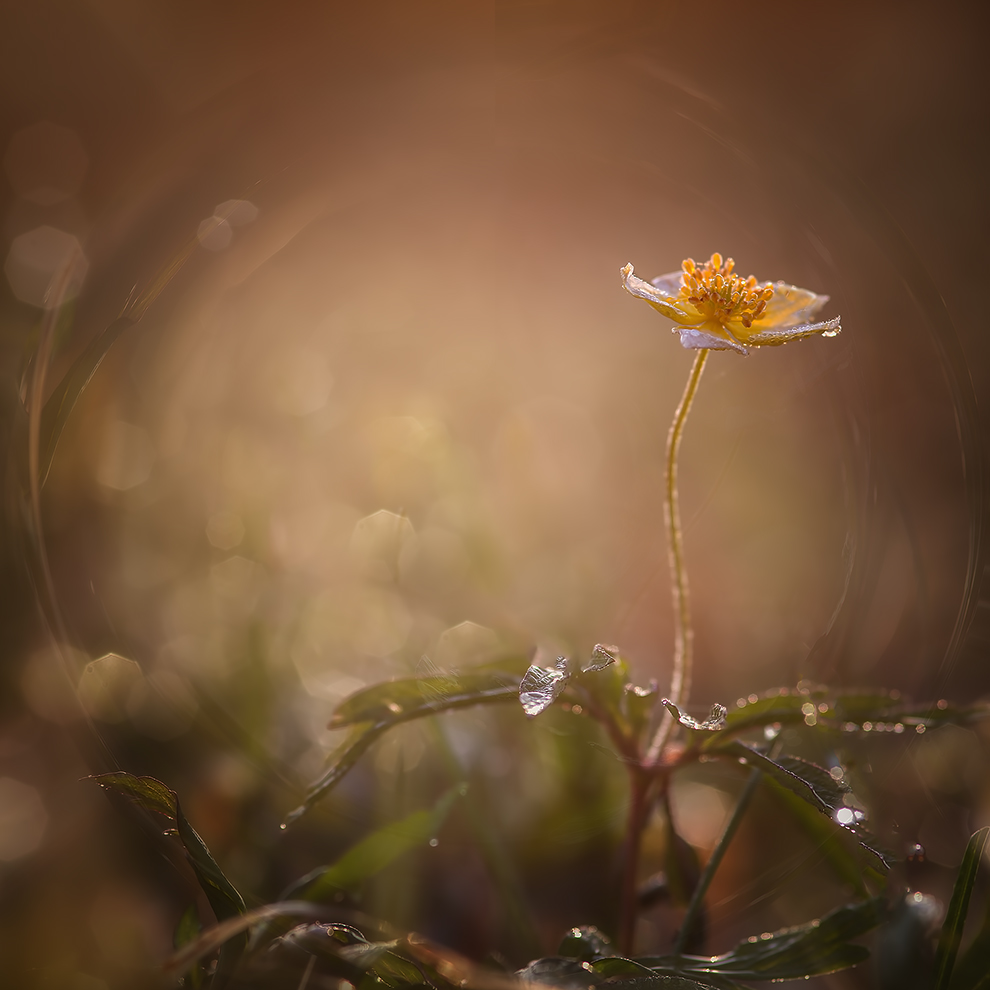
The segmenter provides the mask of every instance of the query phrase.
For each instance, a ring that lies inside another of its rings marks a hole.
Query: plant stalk
[[[626,831],[622,857],[622,872],[620,897],[619,952],[627,956],[633,952],[638,908],[638,885],[637,880],[642,834],[652,806],[649,793],[654,777],[638,765],[629,765],[630,791]]]
[[[682,711],[689,697],[692,677],[693,631],[691,627],[687,576],[684,558],[683,535],[680,516],[677,480],[678,455],[684,429],[710,350],[704,347],[697,353],[667,437],[664,513],[672,587],[674,630],[674,646],[671,683],[669,698]],[[669,712],[665,711],[647,754],[647,764],[655,764],[663,751],[675,724]]]

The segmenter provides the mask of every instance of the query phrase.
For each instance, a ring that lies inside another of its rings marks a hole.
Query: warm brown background
[[[682,496],[697,629],[697,707],[811,677],[967,700],[986,693],[990,617],[982,600],[986,370],[987,80],[982,5],[559,3],[88,3],[5,4],[0,13],[0,139],[7,150],[0,249],[42,224],[76,235],[90,265],[55,367],[56,373],[223,201],[243,197],[259,210],[222,251],[198,250],[143,323],[112,352],[71,422],[45,491],[44,512],[59,601],[81,662],[112,650],[140,662],[155,692],[182,701],[200,690],[234,721],[203,715],[191,729],[168,708],[132,699],[127,724],[107,729],[121,766],[162,776],[190,795],[190,814],[239,882],[263,899],[329,854],[317,838],[292,862],[271,831],[293,797],[267,797],[234,738],[239,724],[267,756],[309,779],[329,742],[321,724],[342,693],[413,668],[422,654],[452,667],[465,657],[464,640],[585,652],[598,640],[620,643],[641,679],[666,679],[671,629],[661,526],[662,445],[690,360],[657,314],[620,291],[617,270],[629,260],[645,278],[720,249],[745,271],[830,293],[843,336],[711,362],[684,446]],[[4,551],[0,774],[36,787],[50,816],[41,850],[0,867],[4,967],[24,985],[98,990],[149,981],[183,900],[142,858],[142,848],[78,779],[87,770],[47,694],[49,653],[25,571],[13,489]],[[982,763],[959,783],[897,812],[905,841],[921,835],[949,867],[969,829],[990,820]],[[425,897],[436,935],[479,955],[494,944],[475,867],[449,862]],[[475,742],[463,748],[520,811],[505,827],[524,835],[547,781],[516,764],[554,756]],[[545,950],[564,926],[596,918],[598,888],[572,892],[549,854],[538,897]],[[727,909],[718,943],[829,908],[805,893]],[[0,284],[6,409],[12,410],[21,352],[40,311],[17,299]],[[43,120],[73,131],[86,158],[66,179],[66,151],[10,163],[17,136]],[[344,799],[331,853],[397,806]],[[50,169],[71,195],[45,206],[21,194]],[[946,766],[976,747],[975,735],[943,747]],[[616,824],[587,826],[606,850]],[[374,764],[386,778],[397,758],[384,749]],[[465,738],[495,729],[464,721]]]

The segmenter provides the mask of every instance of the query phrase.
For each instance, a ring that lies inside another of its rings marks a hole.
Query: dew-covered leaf
[[[973,834],[968,842],[956,879],[936,950],[933,990],[946,990],[960,945],[969,905],[978,870],[990,836],[990,827],[984,827]]]
[[[547,957],[531,961],[527,966],[517,971],[516,975],[522,982],[562,988],[566,990],[586,990],[601,979],[590,963],[576,958],[559,957]]]
[[[326,771],[309,789],[302,804],[287,815],[281,829],[286,829],[314,807],[350,770],[367,749],[391,726],[398,723],[398,719],[392,722],[364,723],[353,726],[345,739],[328,758]]]
[[[611,955],[597,959],[591,963],[593,970],[610,981],[632,977],[649,977],[653,975],[651,970],[634,960],[618,956]]]
[[[203,841],[182,813],[176,794],[162,782],[150,777],[140,777],[121,771],[91,777],[104,789],[125,797],[143,809],[161,816],[177,833],[185,849],[191,865],[219,921],[243,913],[246,909],[242,897],[222,872]]]
[[[864,849],[872,855],[883,870],[889,869],[891,857],[879,848],[876,839],[865,827],[852,809],[847,809],[842,803],[842,790],[827,770],[794,757],[784,757],[775,762],[756,750],[738,741],[729,741],[717,747],[714,752],[734,758],[759,770],[828,817],[856,839]]]
[[[333,730],[361,723],[391,723],[425,716],[444,710],[477,704],[513,700],[519,687],[519,678],[528,665],[528,659],[510,656],[495,663],[473,668],[469,672],[400,679],[370,686],[349,696],[335,710],[328,727]]]
[[[739,943],[732,951],[713,957],[688,956],[676,957],[649,957],[636,960],[652,969],[696,973],[702,978],[709,974],[737,979],[764,980],[786,980],[826,974],[858,964],[869,957],[868,950],[851,942],[879,925],[885,916],[885,902],[881,897],[867,901],[841,907],[810,923],[752,937]]]
[[[571,928],[563,937],[557,952],[559,956],[585,961],[604,956],[611,956],[613,952],[610,939],[595,926],[580,926]]]
[[[93,776],[93,778],[105,791],[125,798],[145,811],[163,817],[169,826],[163,831],[174,831],[183,845],[189,862],[219,922],[237,918],[245,913],[246,908],[242,897],[222,872],[206,845],[184,816],[176,794],[159,780],[149,777],[140,777],[121,771]],[[241,934],[224,941],[213,984],[219,988],[227,981],[234,970],[246,944],[246,938]]]
[[[691,729],[709,732],[717,732],[725,728],[727,709],[719,704],[713,704],[708,718],[700,722],[689,715],[682,713],[674,703],[668,699],[664,698],[661,703],[679,723]]]
[[[864,882],[864,868],[860,861],[863,857],[862,853],[858,856],[852,851],[861,849],[860,845],[842,841],[846,831],[832,819],[827,818],[817,809],[772,778],[768,778],[765,782],[775,797],[784,807],[787,813],[807,835],[814,848],[820,852],[831,866],[837,877],[848,885],[857,896],[865,898],[869,895]],[[872,865],[874,861],[872,854],[868,854]]]

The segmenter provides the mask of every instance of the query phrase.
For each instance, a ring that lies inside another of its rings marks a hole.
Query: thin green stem
[[[709,353],[707,348],[698,350],[668,434],[666,453],[666,488],[664,509],[669,565],[671,574],[674,623],[674,647],[671,684],[669,698],[679,708],[683,709],[689,697],[692,677],[693,631],[691,626],[687,576],[684,558],[683,537],[679,507],[677,479],[678,454],[683,432]],[[660,756],[669,738],[675,723],[669,713],[665,712],[647,754],[647,763],[655,763]]]
[[[731,842],[754,795],[762,776],[761,771],[754,769],[751,773],[737,804],[712,854],[705,867],[693,892],[675,944],[675,955],[680,956],[683,952],[691,931],[694,926],[713,878]]]

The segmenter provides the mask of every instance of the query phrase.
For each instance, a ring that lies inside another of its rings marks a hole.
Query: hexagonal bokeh
[[[69,198],[78,192],[88,165],[88,157],[78,136],[73,130],[47,121],[41,121],[16,132],[11,138],[4,157],[4,169],[16,193],[25,199],[43,206],[49,206]]]
[[[45,224],[14,238],[4,265],[4,271],[15,296],[22,301],[38,307],[49,308],[56,303],[53,293],[57,276],[70,266],[64,299],[69,299],[78,294],[88,269],[88,262],[77,237]]]

